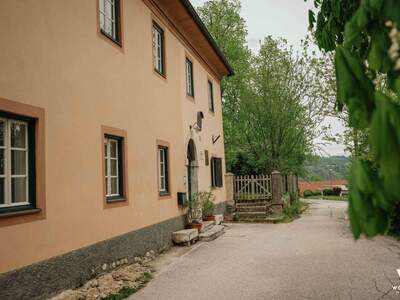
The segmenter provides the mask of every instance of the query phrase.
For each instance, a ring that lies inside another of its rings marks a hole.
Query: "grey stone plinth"
[[[172,233],[172,240],[177,244],[191,244],[189,243],[195,240],[198,239],[199,234],[197,229],[187,229],[178,231]]]

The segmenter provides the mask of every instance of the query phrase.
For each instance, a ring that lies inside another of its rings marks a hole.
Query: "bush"
[[[333,190],[331,189],[324,189],[323,191],[323,195],[326,196],[333,196]]]
[[[315,191],[312,192],[314,196],[320,196],[321,195],[321,191],[317,191],[319,190]]]
[[[333,195],[336,196],[340,196],[341,194],[341,188],[339,187],[333,187]]]
[[[312,196],[313,196],[313,192],[310,190],[306,190],[303,192],[303,196],[306,198]]]
[[[389,233],[398,237],[400,237],[400,203],[399,203],[397,204],[396,204],[391,214],[390,215],[390,222]]]

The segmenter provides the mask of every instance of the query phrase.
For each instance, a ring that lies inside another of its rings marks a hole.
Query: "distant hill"
[[[341,156],[333,156],[329,157],[316,157],[311,160],[305,165],[306,173],[303,179],[310,181],[328,180],[339,179],[346,179],[349,171],[350,161],[349,157]]]

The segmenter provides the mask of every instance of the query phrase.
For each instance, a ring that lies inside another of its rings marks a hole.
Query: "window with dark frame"
[[[187,95],[193,97],[194,97],[194,88],[193,71],[193,65],[192,61],[188,58],[186,58],[186,81]]]
[[[223,186],[222,175],[222,160],[221,158],[213,157],[211,159],[210,165],[211,163],[211,186],[214,187],[221,187]]]
[[[35,120],[31,118],[5,113],[0,113],[0,213],[14,212],[36,208],[35,173],[36,169],[35,154]]]
[[[211,80],[208,80],[208,96],[209,106],[209,110],[212,112],[214,112],[214,99],[213,88],[213,84]]]
[[[104,158],[105,160],[104,169],[106,189],[106,196],[107,200],[115,200],[124,198],[123,179],[123,138],[109,135],[105,135],[104,140]]]
[[[165,195],[169,194],[169,175],[168,168],[169,163],[168,158],[168,147],[164,146],[158,146],[159,171],[159,191],[160,195]]]
[[[165,76],[165,64],[164,59],[165,55],[164,44],[164,32],[159,25],[154,22],[153,23],[152,33],[153,39],[153,57],[154,69],[160,74],[164,76]]]
[[[99,0],[99,15],[100,29],[101,33],[115,42],[120,45],[121,43],[121,39],[120,32],[121,28],[120,7],[120,0]]]

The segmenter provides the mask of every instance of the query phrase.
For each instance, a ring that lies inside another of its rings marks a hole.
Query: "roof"
[[[197,13],[195,9],[192,5],[189,0],[180,0],[180,1],[191,16],[205,37],[211,46],[223,63],[229,72],[227,76],[231,76],[235,74],[233,69],[224,55],[221,51],[216,42]]]

